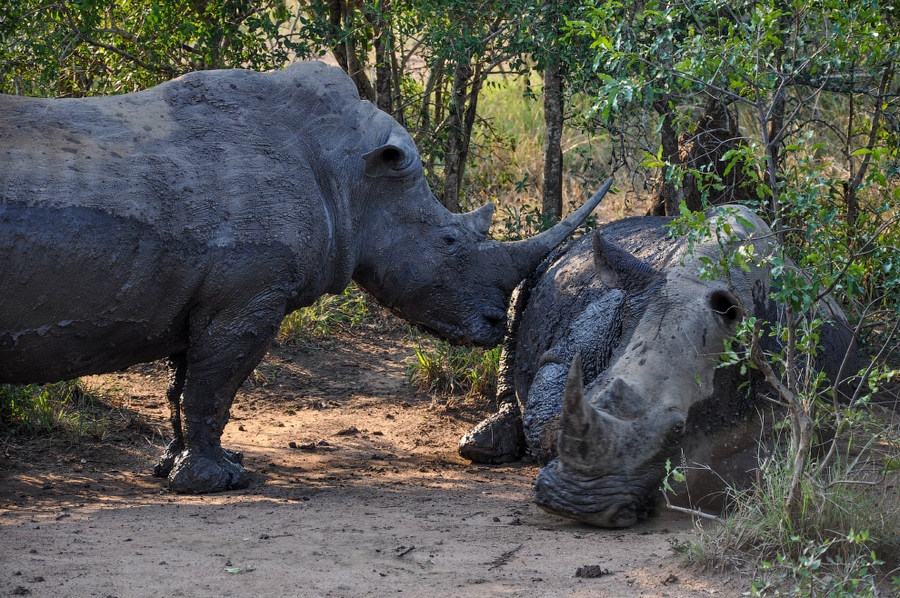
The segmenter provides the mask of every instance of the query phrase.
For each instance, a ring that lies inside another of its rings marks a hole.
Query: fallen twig
[[[512,556],[513,556],[522,548],[524,544],[519,544],[518,546],[504,553],[499,557],[492,561],[489,570],[494,570],[492,569],[498,568],[508,563]]]

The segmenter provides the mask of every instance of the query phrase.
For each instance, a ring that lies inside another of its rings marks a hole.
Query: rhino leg
[[[180,403],[185,381],[187,366],[186,353],[178,353],[168,358],[169,376],[166,394],[170,411],[170,420],[173,431],[173,439],[168,445],[160,460],[154,467],[153,474],[158,477],[167,477],[174,466],[175,460],[184,449],[184,437],[182,428]]]
[[[267,307],[252,302],[226,320],[220,317],[227,309],[214,316],[212,323],[197,334],[187,354],[181,410],[184,449],[176,456],[168,476],[170,488],[175,492],[200,494],[247,487],[248,480],[241,462],[242,455],[221,448],[221,436],[229,417],[229,411],[237,390],[265,354],[269,343],[274,337],[284,313],[283,309]],[[204,322],[204,314],[195,318]]]
[[[461,456],[477,463],[496,464],[515,461],[522,455],[525,444],[521,412],[517,403],[504,402],[497,413],[478,424],[462,437],[459,443],[458,449]]]
[[[168,477],[174,467],[176,459],[185,449],[184,437],[181,414],[181,399],[185,383],[187,367],[187,361],[186,354],[180,353],[170,356],[168,361],[169,373],[169,380],[166,394],[170,410],[170,421],[173,431],[173,438],[167,446],[158,463],[154,466],[153,475],[157,477]],[[243,464],[243,453],[222,448],[228,460],[238,464]]]

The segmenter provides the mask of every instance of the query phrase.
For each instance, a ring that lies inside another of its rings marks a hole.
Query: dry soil
[[[6,439],[0,459],[0,594],[42,597],[240,597],[475,596],[734,597],[745,595],[751,582],[735,574],[719,574],[685,566],[670,547],[693,537],[691,519],[669,511],[628,530],[605,530],[582,525],[543,512],[530,501],[537,465],[525,462],[489,467],[470,464],[456,454],[458,437],[496,406],[436,398],[408,387],[405,364],[415,355],[404,325],[375,324],[343,334],[319,347],[275,346],[237,396],[222,443],[244,453],[252,484],[245,490],[202,496],[172,495],[151,470],[168,437],[163,366],[153,363],[90,379],[89,384],[106,389],[126,411],[111,410],[112,426],[107,438],[75,444],[41,439],[25,442]]]

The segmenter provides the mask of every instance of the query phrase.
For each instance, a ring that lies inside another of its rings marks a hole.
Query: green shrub
[[[730,283],[729,272],[755,264],[770,266],[773,284],[771,296],[785,317],[768,323],[747,317],[739,326],[735,337],[726,342],[721,364],[759,370],[774,389],[769,399],[780,406],[771,455],[762,460],[754,485],[747,489],[729,488],[730,509],[715,527],[704,528],[691,555],[695,559],[737,567],[754,578],[753,596],[881,596],[876,580],[885,561],[896,561],[900,515],[892,484],[900,457],[897,429],[877,419],[876,398],[898,373],[880,354],[860,371],[845,371],[843,382],[829,381],[812,367],[819,350],[819,335],[828,315],[819,302],[827,299],[843,305],[860,332],[868,324],[881,331],[882,356],[889,356],[896,347],[896,299],[886,284],[873,292],[865,287],[866,271],[876,266],[868,259],[870,247],[897,233],[894,217],[868,227],[858,218],[854,229],[843,224],[826,197],[808,180],[801,180],[789,191],[794,203],[783,206],[782,220],[797,223],[784,231],[788,245],[778,245],[769,256],[739,250],[728,227],[712,231],[704,214],[683,212],[678,231],[691,242],[713,234],[722,249],[718,259],[699,258],[701,277]],[[838,387],[853,388],[849,405],[839,399]],[[765,350],[761,339],[767,336],[779,339],[775,349]],[[790,267],[789,253],[793,252],[805,275]],[[854,235],[853,244],[840,241]],[[882,253],[897,253],[882,247]]]

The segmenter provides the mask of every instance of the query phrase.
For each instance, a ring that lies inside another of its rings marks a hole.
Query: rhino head
[[[402,318],[442,338],[458,344],[493,346],[501,342],[505,329],[507,303],[513,290],[543,259],[547,254],[573,232],[598,204],[610,186],[612,178],[588,201],[568,217],[547,231],[524,241],[500,242],[487,239],[494,209],[493,203],[466,214],[452,214],[434,197],[425,178],[420,157],[409,135],[397,125],[387,142],[364,155],[368,197],[390,197],[390,203],[373,203],[363,217],[367,222],[360,243],[358,262],[353,278],[381,304]]]
[[[605,286],[624,290],[631,299],[632,313],[626,313],[622,339],[608,367],[596,379],[584,381],[580,360],[577,354],[571,363],[564,393],[555,458],[540,471],[535,486],[536,503],[547,511],[599,526],[624,528],[644,518],[653,510],[667,458],[677,463],[679,451],[692,423],[691,408],[709,399],[727,402],[738,389],[722,387],[728,374],[717,366],[725,338],[731,336],[747,310],[766,309],[768,293],[767,270],[760,268],[730,273],[731,286],[724,281],[701,280],[695,262],[683,259],[684,247],[672,253],[662,268],[654,268],[603,240],[598,231],[593,240],[594,260],[598,275]],[[740,221],[729,220],[741,242],[764,243],[750,238]],[[761,233],[767,230],[765,224],[748,211],[740,215]],[[697,248],[695,255],[715,256],[716,243]]]

